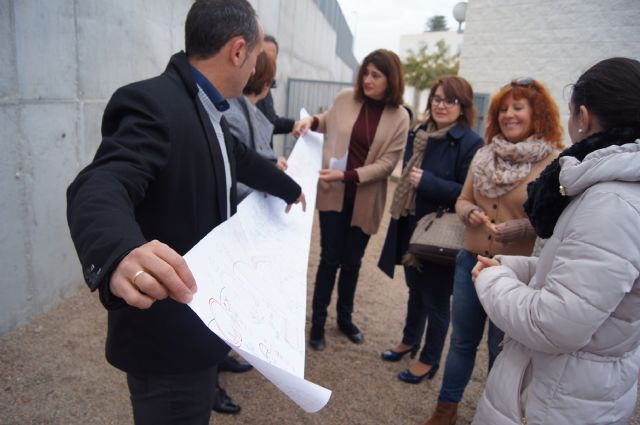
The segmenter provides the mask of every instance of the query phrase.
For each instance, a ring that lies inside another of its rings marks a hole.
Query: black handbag
[[[439,209],[438,211],[426,215],[419,220],[409,242],[408,253],[419,260],[450,266],[454,266],[457,254],[462,249],[463,245],[465,225],[456,214],[445,209]]]

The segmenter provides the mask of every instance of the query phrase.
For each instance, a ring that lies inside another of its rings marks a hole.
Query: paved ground
[[[375,267],[386,229],[381,229],[380,233],[372,238],[366,253],[358,289],[354,319],[365,334],[365,344],[355,346],[337,332],[332,304],[327,330],[327,349],[322,353],[307,350],[306,378],[330,389],[334,392],[329,404],[318,414],[306,414],[282,394],[255,370],[242,375],[222,374],[221,381],[230,394],[242,405],[242,412],[235,416],[213,414],[211,424],[231,424],[419,424],[425,421],[435,403],[442,375],[438,373],[434,379],[417,385],[404,384],[395,376],[410,364],[407,358],[396,364],[383,362],[379,358],[380,352],[396,344],[401,336],[407,295],[401,271],[392,282]],[[104,344],[106,316],[95,295],[84,289],[61,302],[49,312],[15,331],[0,337],[0,425],[55,424],[66,425],[77,424],[127,424],[132,422],[130,407],[124,374],[110,367],[104,359]],[[461,406],[461,413],[457,425],[469,424],[486,376],[486,347],[483,343],[480,349],[475,370]],[[319,234],[316,226],[313,233],[309,270],[309,282],[313,282],[319,255]],[[637,409],[631,424],[640,425],[640,413]],[[310,300],[308,296],[307,312],[310,316]]]

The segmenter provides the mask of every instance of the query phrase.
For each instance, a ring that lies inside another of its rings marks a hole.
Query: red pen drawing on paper
[[[213,329],[215,327],[219,333],[231,344],[237,347],[242,346],[242,335],[237,325],[238,319],[236,314],[229,300],[224,293],[226,288],[221,289],[219,299],[213,298],[209,298],[209,305],[213,318],[208,324],[209,328]]]

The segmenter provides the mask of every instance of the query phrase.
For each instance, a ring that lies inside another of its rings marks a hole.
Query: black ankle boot
[[[348,337],[350,341],[356,344],[361,344],[364,342],[364,338],[363,334],[355,324],[351,323],[339,323],[338,326],[340,331]]]
[[[322,351],[326,348],[326,344],[324,336],[324,329],[312,326],[310,333],[309,344],[314,350],[318,351]]]

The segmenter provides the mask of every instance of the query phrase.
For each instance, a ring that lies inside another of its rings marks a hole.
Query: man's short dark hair
[[[267,42],[273,43],[276,47],[276,53],[279,53],[279,45],[275,37],[271,35],[266,35],[264,36],[264,40],[265,44]]]
[[[259,32],[256,12],[248,1],[244,0],[196,0],[189,11],[185,22],[185,48],[188,56],[205,59],[217,54],[225,44],[234,37],[241,36],[245,39],[250,52],[257,41]]]

